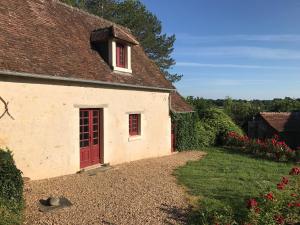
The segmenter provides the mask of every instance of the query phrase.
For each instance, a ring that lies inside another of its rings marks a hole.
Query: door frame
[[[85,166],[81,166],[81,157],[80,136],[79,139],[79,165],[80,169],[82,169],[99,164],[103,164],[104,162],[104,121],[103,116],[104,112],[103,108],[85,107],[81,107],[80,106],[78,116],[79,114],[79,122],[80,120],[80,114],[81,110],[98,110],[99,112],[99,118],[98,131],[99,135],[98,140],[99,159],[99,163],[96,163],[92,165]],[[80,134],[80,128],[79,130],[79,136]],[[79,124],[79,129],[80,127],[80,122]]]

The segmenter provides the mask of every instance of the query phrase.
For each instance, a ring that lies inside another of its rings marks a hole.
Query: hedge
[[[176,125],[175,131],[176,137],[176,148],[178,151],[191,150],[195,150],[200,149],[204,147],[216,145],[221,144],[229,131],[233,131],[239,134],[243,134],[242,130],[234,123],[230,117],[221,110],[216,108],[211,108],[201,112],[200,119],[198,113],[172,114],[172,120]]]
[[[7,150],[0,149],[0,225],[14,225],[21,224],[22,220],[22,213],[24,205],[23,194],[23,184],[22,173],[15,165],[11,151]]]

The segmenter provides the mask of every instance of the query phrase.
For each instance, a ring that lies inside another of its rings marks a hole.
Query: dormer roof
[[[101,28],[96,30],[92,32],[91,37],[91,42],[101,42],[106,41],[112,38],[125,42],[132,45],[138,45],[139,43],[133,35],[127,30],[125,28],[121,29],[118,27],[114,25],[106,28]]]

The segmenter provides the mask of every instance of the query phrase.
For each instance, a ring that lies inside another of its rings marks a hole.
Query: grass
[[[229,206],[233,210],[236,221],[242,221],[246,214],[246,210],[245,203],[249,198],[258,196],[263,191],[275,186],[279,181],[282,176],[287,175],[292,165],[292,164],[274,162],[260,159],[250,157],[252,156],[240,154],[235,151],[231,151],[227,149],[219,148],[209,148],[204,151],[208,153],[206,157],[198,161],[189,162],[184,166],[177,169],[175,173],[180,183],[184,185],[187,189],[189,194],[193,196],[191,199],[199,199],[193,203],[195,209],[192,213],[190,223],[199,223],[199,205],[209,203],[206,207],[216,207],[212,204],[217,204]]]

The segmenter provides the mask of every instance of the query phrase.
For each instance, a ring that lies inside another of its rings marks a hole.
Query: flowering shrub
[[[233,131],[231,131],[227,133],[227,138],[225,142],[227,146],[228,145],[231,146],[244,147],[248,144],[249,140],[249,138],[248,137],[244,135],[245,136],[240,135],[237,133]]]
[[[247,201],[247,206],[249,210],[248,221],[244,224],[253,225],[262,225],[269,224],[267,225],[288,224],[295,224],[300,222],[300,167],[294,167],[290,172],[288,177],[282,177],[280,182],[276,186],[277,188],[264,194],[257,198],[252,198]]]
[[[241,150],[247,153],[250,153],[261,157],[265,157],[271,159],[279,161],[283,161],[294,160],[296,159],[296,154],[295,150],[292,150],[284,141],[280,141],[278,136],[276,135],[271,139],[262,140],[258,139],[251,139],[246,136],[242,136],[234,132],[228,132],[225,143],[228,146],[233,146],[241,148]]]

